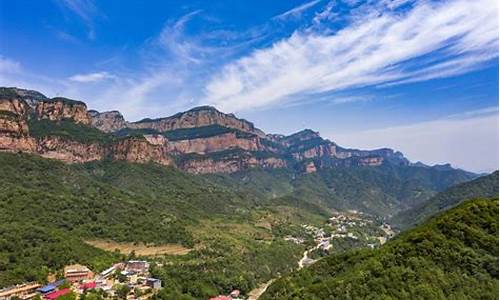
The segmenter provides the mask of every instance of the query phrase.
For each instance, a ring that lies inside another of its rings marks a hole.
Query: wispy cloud
[[[95,39],[95,25],[94,23],[96,18],[102,16],[101,12],[98,9],[93,0],[56,0],[63,8],[71,12],[80,18],[86,26],[88,30],[87,34],[88,38],[92,40]]]
[[[282,19],[291,18],[289,17],[297,18],[301,16],[303,12],[309,9],[322,1],[320,0],[312,0],[314,1],[307,2],[299,6],[293,8],[285,12],[274,17],[274,19]]]
[[[115,76],[110,74],[107,72],[94,72],[96,73],[78,74],[74,75],[68,78],[71,81],[79,82],[83,83],[96,82],[117,78]]]
[[[21,64],[18,62],[4,57],[0,55],[0,75],[3,73],[18,73],[21,69]]]
[[[355,10],[353,21],[341,30],[327,34],[308,31],[297,31],[288,38],[274,44],[268,48],[256,50],[251,54],[227,65],[206,84],[203,102],[215,105],[227,111],[235,111],[262,107],[291,101],[295,98],[365,86],[384,84],[397,84],[458,75],[481,67],[486,63],[498,56],[498,2],[493,0],[470,1],[457,0],[441,2],[422,1],[403,11],[394,11],[390,9],[374,14],[361,14]],[[404,4],[400,1],[393,4],[399,6]]]

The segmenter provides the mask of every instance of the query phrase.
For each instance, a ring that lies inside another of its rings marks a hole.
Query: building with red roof
[[[80,288],[84,290],[91,289],[95,289],[96,287],[96,282],[94,281],[89,282],[84,283],[79,287],[82,287]]]
[[[61,296],[65,295],[71,292],[71,289],[69,288],[65,288],[45,295],[45,299],[50,300],[54,300]]]

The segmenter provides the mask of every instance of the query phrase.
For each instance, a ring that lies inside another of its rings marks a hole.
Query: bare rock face
[[[305,174],[306,173],[312,173],[317,172],[317,169],[314,163],[314,162],[310,161],[312,162],[305,163],[307,164],[304,167]]]
[[[86,125],[91,125],[91,119],[89,113],[88,115],[86,104],[82,102],[59,97],[37,103],[35,111],[36,113],[36,117],[40,119],[47,119],[52,121],[69,120]]]
[[[183,170],[189,173],[198,174],[225,173],[232,173],[243,170],[259,167],[268,169],[281,168],[287,167],[286,161],[275,157],[259,158],[249,155],[246,156],[234,157],[218,160],[209,157],[193,159],[183,162],[179,167]]]
[[[29,131],[27,121],[27,114],[29,107],[24,100],[12,98],[4,97],[0,99],[0,150],[4,151],[19,152],[17,151],[30,152],[35,151],[36,143],[34,139],[29,136]]]
[[[167,148],[162,145],[155,145],[150,143],[144,138],[133,137],[121,140],[111,146],[110,150],[110,156],[115,160],[124,160],[129,162],[140,163],[154,162],[166,166],[173,165],[173,162],[169,155]]]
[[[363,157],[365,158],[361,158],[358,160],[358,164],[362,166],[369,166],[373,167],[375,166],[379,166],[383,163],[384,159],[383,157]]]
[[[170,151],[183,154],[194,153],[203,154],[225,150],[238,148],[243,150],[252,151],[256,151],[261,149],[260,139],[256,136],[251,137],[239,138],[235,132],[231,132],[223,134],[205,138],[192,139],[173,141],[168,141],[168,146]]]
[[[127,124],[122,114],[118,111],[98,112],[92,109],[89,113],[91,120],[91,125],[104,132],[108,133],[117,131],[121,129],[126,128]]]
[[[336,155],[336,149],[335,145],[331,144],[321,144],[305,149],[300,149],[295,152],[292,153],[292,155],[297,161],[301,161],[307,159],[313,158],[330,157],[335,157]]]
[[[87,144],[82,143],[57,137],[45,137],[38,140],[36,152],[43,157],[60,160],[67,163],[82,163],[104,159],[106,153],[106,149],[102,145],[93,143]]]
[[[153,129],[161,132],[184,128],[190,128],[207,126],[212,125],[219,125],[230,128],[237,129],[241,131],[255,134],[263,138],[265,135],[262,131],[254,127],[253,123],[250,122],[243,119],[236,118],[233,114],[225,114],[212,107],[206,106],[201,107],[197,107],[185,112],[179,113],[169,117],[157,119],[146,119],[136,122],[127,124],[129,128],[138,129]]]

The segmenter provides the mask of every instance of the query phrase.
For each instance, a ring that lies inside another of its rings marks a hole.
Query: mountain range
[[[126,258],[123,253],[105,251],[94,246],[104,242],[118,245],[151,247],[175,244],[189,251],[188,255],[149,257],[159,264],[151,270],[153,275],[162,279],[165,285],[158,299],[204,299],[236,288],[247,294],[258,285],[294,271],[308,245],[289,242],[285,238],[291,235],[308,236],[302,225],[307,224],[327,228],[326,220],[335,212],[353,210],[372,216],[378,222],[392,222],[403,229],[425,221],[429,217],[473,197],[495,197],[498,190],[498,172],[484,177],[445,164],[432,166],[411,162],[401,153],[390,149],[362,150],[345,148],[309,129],[291,135],[267,134],[248,121],[207,106],[198,107],[164,118],[127,122],[118,111],[104,112],[89,110],[84,102],[60,97],[49,99],[39,92],[15,88],[0,88],[0,232],[0,287],[27,281],[46,282],[49,275],[56,274],[67,264],[82,263],[100,272],[113,263]],[[376,226],[361,229],[377,235],[380,229]],[[269,298],[281,287],[271,286]]]
[[[261,182],[275,198],[290,195],[307,198],[309,202],[332,207],[361,210],[385,216],[411,207],[452,185],[475,178],[476,174],[452,168],[449,164],[430,166],[420,163],[411,163],[402,153],[386,148],[371,150],[348,149],[321,137],[318,132],[308,129],[290,135],[266,134],[251,123],[232,114],[225,114],[210,106],[201,106],[169,117],[128,122],[118,111],[100,112],[89,110],[84,102],[61,97],[49,98],[38,92],[17,88],[0,88],[0,151],[32,154],[69,163],[84,163],[108,160],[136,163],[154,163],[194,174],[233,174],[227,178],[234,178],[252,170],[264,172],[281,172],[287,176],[272,178],[267,182]],[[272,185],[287,188],[274,191]],[[241,183],[231,182],[236,186]]]

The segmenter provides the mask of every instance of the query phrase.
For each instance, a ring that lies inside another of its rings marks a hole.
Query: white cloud
[[[110,74],[107,72],[94,72],[96,73],[78,74],[74,75],[68,78],[70,81],[74,81],[84,83],[97,82],[105,80],[114,79],[115,77],[116,76]]]
[[[17,73],[21,71],[21,64],[18,62],[4,57],[0,55],[0,74],[3,73]]]
[[[444,2],[422,1],[417,3],[408,11],[404,13],[388,9],[378,14],[356,14],[352,24],[333,34],[320,34],[309,31],[298,31],[288,38],[278,42],[267,48],[258,50],[227,65],[210,79],[206,85],[203,102],[217,106],[226,111],[235,111],[262,107],[295,100],[293,98],[321,93],[344,90],[355,87],[383,84],[395,84],[458,75],[478,68],[498,56],[498,3],[494,0],[469,1],[465,0],[453,0]]]
[[[476,172],[492,171],[498,169],[499,163],[499,129],[498,125],[499,119],[497,106],[496,113],[494,108],[487,108],[480,111],[473,111],[461,115],[468,118],[460,119],[455,117],[407,125],[340,134],[326,133],[326,136],[343,146],[370,149],[389,147],[401,151],[412,161],[418,160],[428,164],[449,163],[457,167]]]
[[[314,6],[320,2],[322,0],[312,0],[314,1],[307,2],[299,6],[293,8],[281,14],[274,17],[274,19],[285,19],[291,17],[296,17],[294,18],[300,17],[303,12]]]
[[[87,28],[88,32],[87,33],[87,37],[91,40],[95,39],[95,27],[94,22],[97,17],[102,16],[101,12],[97,8],[93,0],[56,0],[56,2],[60,4],[63,8],[71,12],[79,17],[83,22]]]

